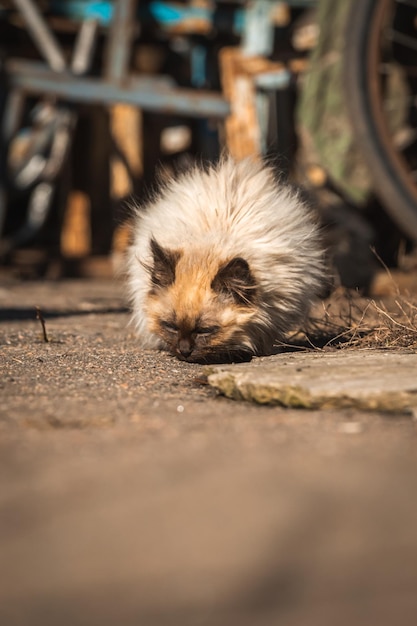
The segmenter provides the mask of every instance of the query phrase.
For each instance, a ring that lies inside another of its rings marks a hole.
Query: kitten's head
[[[237,256],[227,259],[219,264],[218,256],[213,252],[169,250],[161,246],[152,238],[151,243],[152,262],[148,267],[151,286],[147,296],[146,307],[150,332],[158,336],[171,353],[180,359],[195,362],[206,362],[248,359],[253,353],[254,349],[246,329],[256,313],[257,287],[255,279],[246,260]]]

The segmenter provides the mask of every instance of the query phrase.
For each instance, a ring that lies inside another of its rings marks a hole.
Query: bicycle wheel
[[[345,77],[346,97],[353,127],[358,143],[369,166],[374,183],[374,191],[388,213],[403,232],[417,243],[417,0],[356,0],[352,5],[346,32]]]

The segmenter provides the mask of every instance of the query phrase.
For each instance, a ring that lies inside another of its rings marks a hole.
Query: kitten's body
[[[323,255],[316,226],[309,212],[292,189],[277,182],[270,168],[251,160],[235,163],[228,157],[218,165],[207,170],[198,168],[168,183],[157,198],[144,210],[138,210],[134,231],[134,240],[128,255],[129,286],[133,308],[133,318],[141,344],[145,347],[159,347],[167,349],[180,358],[193,361],[232,359],[245,355],[270,353],[274,343],[303,320],[323,283]]]

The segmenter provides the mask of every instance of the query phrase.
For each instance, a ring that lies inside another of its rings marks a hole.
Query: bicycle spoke
[[[417,41],[415,38],[393,29],[389,29],[387,32],[387,38],[391,41],[413,50],[417,50]]]
[[[417,130],[410,127],[406,127],[397,131],[393,136],[393,142],[397,149],[404,154],[409,151],[411,154],[415,153],[417,145]]]
[[[417,9],[417,0],[396,0],[397,4],[403,4]]]
[[[383,77],[389,77],[395,70],[395,64],[386,62],[384,62],[379,64],[378,69],[378,73]],[[402,72],[408,77],[417,77],[417,64],[413,65],[401,66]]]

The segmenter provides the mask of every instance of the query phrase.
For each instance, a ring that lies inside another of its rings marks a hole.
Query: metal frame
[[[58,122],[54,132],[60,129],[61,135],[66,137],[60,156],[63,162],[77,114],[75,104],[98,104],[106,106],[123,103],[154,113],[187,117],[226,120],[236,107],[229,94],[227,99],[223,93],[209,90],[177,87],[169,76],[141,76],[129,72],[129,60],[135,32],[145,24],[147,18],[159,19],[168,32],[205,34],[216,18],[222,20],[242,36],[242,61],[237,79],[241,80],[245,64],[245,56],[260,58],[270,51],[273,27],[269,15],[273,0],[243,0],[232,7],[198,7],[198,11],[192,6],[171,4],[164,0],[151,0],[146,5],[136,0],[116,0],[107,3],[106,16],[88,13],[89,3],[74,3],[87,12],[81,16],[79,32],[75,41],[72,59],[68,62],[57,38],[34,0],[14,0],[15,5],[44,62],[13,58],[5,59],[4,70],[7,80],[7,99],[5,104],[0,138],[2,154],[7,154],[7,146],[17,129],[22,104],[27,96],[35,96],[54,102]],[[9,251],[18,243],[32,236],[45,220],[49,209],[52,193],[36,194],[36,187],[29,202],[27,225],[9,241],[0,241],[0,254]],[[263,63],[262,76],[252,72],[244,78],[251,83],[251,91],[257,96],[252,104],[255,114],[267,81],[266,91],[284,89],[288,86],[290,79],[289,72],[279,67],[266,67]],[[107,29],[102,74],[98,77],[88,75],[99,27]],[[4,181],[0,181],[0,237],[6,210],[7,195]],[[53,181],[51,164],[46,163],[38,182],[52,189]],[[72,2],[54,4],[67,12],[71,11]],[[294,3],[301,7],[311,5],[315,0],[300,0]],[[261,151],[264,143],[261,139],[253,148]],[[219,18],[217,12],[228,11],[227,15]],[[39,194],[44,203],[40,209]],[[258,134],[265,131],[261,125]],[[45,132],[51,132],[47,126]]]

